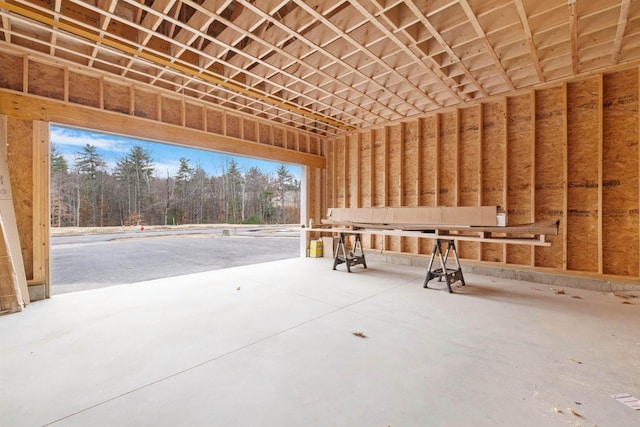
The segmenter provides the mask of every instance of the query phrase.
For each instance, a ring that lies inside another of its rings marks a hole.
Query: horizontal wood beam
[[[14,93],[0,89],[0,113],[26,120],[37,120],[140,138],[155,141],[236,155],[320,168],[325,168],[326,162],[323,156],[293,151],[274,146],[211,133],[127,115],[62,102],[38,97]]]

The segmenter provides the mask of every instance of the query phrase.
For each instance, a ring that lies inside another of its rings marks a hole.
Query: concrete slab
[[[300,425],[319,426],[493,426],[640,425],[640,411],[634,411],[609,397],[618,392],[640,396],[640,298],[625,298],[608,293],[554,287],[467,274],[467,287],[456,286],[455,293],[423,288],[424,268],[376,263],[365,270],[357,266],[352,274],[331,270],[332,259],[297,258],[283,261],[61,295],[29,306],[23,313],[0,317],[0,424],[14,426],[52,425],[59,426],[113,425],[264,426]],[[361,330],[367,338],[352,335]]]

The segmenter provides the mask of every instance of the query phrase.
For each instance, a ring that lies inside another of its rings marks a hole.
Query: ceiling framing
[[[0,0],[0,46],[7,44],[93,69],[98,73],[114,75],[325,136],[351,130],[378,126],[443,108],[640,59],[640,1],[623,0],[211,0]]]

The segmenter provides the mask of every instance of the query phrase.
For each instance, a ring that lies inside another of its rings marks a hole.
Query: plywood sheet
[[[536,109],[535,126],[536,137],[535,146],[535,221],[564,219],[565,174],[566,162],[565,154],[566,150],[565,130],[564,91],[562,85],[552,88],[536,91],[535,96]],[[535,248],[535,266],[563,269],[563,227],[560,227],[559,236],[548,238],[553,242],[551,247]]]
[[[291,131],[287,130],[286,135],[286,148],[292,150],[297,150],[297,136],[296,132]]]
[[[419,136],[421,131],[420,127],[421,123],[420,119],[405,124],[405,131],[404,146],[402,164],[402,181],[403,195],[402,193],[403,206],[418,206],[420,201],[418,191],[418,185],[420,172],[419,169]]]
[[[161,121],[165,123],[181,126],[182,124],[182,101],[178,99],[174,98],[170,98],[165,96],[161,96]]]
[[[23,91],[23,57],[12,55],[8,53],[0,51],[0,87],[1,87],[17,91]]]
[[[458,158],[458,110],[441,114],[440,141],[440,154],[438,166],[439,170],[439,199],[438,204],[441,206],[457,206],[457,198]]]
[[[603,162],[602,203],[603,265],[604,273],[628,276],[638,276],[639,242],[638,243],[639,211],[638,177],[639,173],[638,154],[638,69],[631,70],[604,76],[603,135]]]
[[[422,131],[423,137],[420,164],[420,176],[422,181],[420,199],[420,206],[436,206],[437,202],[436,191],[437,193],[438,155],[438,147],[439,123],[437,114],[425,118],[422,122]]]
[[[480,206],[480,145],[481,141],[480,136],[480,107],[476,106],[477,107],[461,109],[460,114],[459,168],[457,188],[458,187],[459,206]],[[479,259],[480,244],[476,242],[460,242],[457,245],[459,256],[466,259]]]
[[[231,114],[225,114],[226,122],[226,136],[237,138],[241,138],[241,120],[238,116]]]
[[[159,98],[157,94],[149,91],[134,89],[134,115],[138,117],[149,118],[147,119],[158,120],[159,118]]]
[[[388,206],[402,206],[402,163],[403,153],[402,124],[398,124],[393,126],[389,127],[388,162],[388,176],[389,182],[387,186],[387,202]]]
[[[335,169],[336,207],[348,207],[347,202],[347,189],[345,171],[345,153],[346,149],[345,144],[345,137],[336,138],[334,146],[335,164],[336,171]]]
[[[533,193],[534,143],[535,139],[534,128],[533,93],[527,93],[522,95],[507,98],[507,121],[508,131],[507,154],[507,219],[510,224],[524,224],[532,222],[535,218],[532,211]],[[507,245],[507,262],[512,264],[527,265],[532,265],[532,251],[529,247],[517,245]]]
[[[263,144],[272,145],[273,143],[271,132],[271,126],[265,123],[259,123],[258,130],[259,134],[258,139],[259,142]]]
[[[361,137],[360,150],[359,149],[360,167],[360,176],[359,183],[360,187],[361,203],[361,207],[368,207],[372,206],[372,202],[373,196],[372,192],[371,179],[372,170],[371,166],[372,144],[370,132],[364,132]]]
[[[505,178],[506,125],[505,118],[506,113],[504,101],[497,101],[483,104],[482,115],[482,188],[482,205],[489,205],[504,206]],[[504,262],[503,244],[482,244],[481,260],[496,262]]]
[[[69,85],[68,89],[69,93],[69,102],[96,108],[100,107],[100,88],[101,82],[98,78],[69,71]]]
[[[224,135],[224,116],[222,112],[209,109],[207,109],[207,130],[210,132],[221,135]]]
[[[273,127],[273,145],[284,148],[285,146],[285,136],[284,131],[282,128],[278,127]]]
[[[185,103],[185,126],[189,128],[200,130],[204,130],[204,111],[202,106],[189,103]]]
[[[62,68],[49,65],[30,60],[28,63],[28,92],[31,94],[59,100],[64,100],[64,89],[65,85],[64,72]]]
[[[110,111],[126,114],[130,114],[131,96],[131,86],[121,84],[107,80],[104,80],[103,84],[104,86],[104,109]]]
[[[567,210],[566,220],[567,224],[567,266],[568,270],[598,272],[599,243],[598,238],[599,206],[599,187],[598,180],[600,164],[599,156],[601,136],[600,123],[600,76],[567,84],[567,110],[568,177]]]
[[[385,178],[387,171],[386,145],[385,141],[386,137],[386,132],[381,129],[374,131],[374,151],[375,159],[374,163],[375,167],[374,196],[374,201],[373,206],[385,206],[387,201],[386,196],[387,191]]]
[[[7,125],[7,139],[9,143],[7,149],[7,155],[17,228],[20,237],[21,253],[24,265],[26,280],[33,280],[33,243],[34,239],[33,230],[33,179],[32,175],[33,143],[33,122],[29,120],[20,120],[9,118]]]

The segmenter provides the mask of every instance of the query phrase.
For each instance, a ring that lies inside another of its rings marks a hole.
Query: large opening
[[[142,281],[300,256],[300,212],[304,209],[302,193],[302,167],[279,163],[69,127],[51,125],[51,145],[50,217],[51,225],[51,294],[55,294]]]

